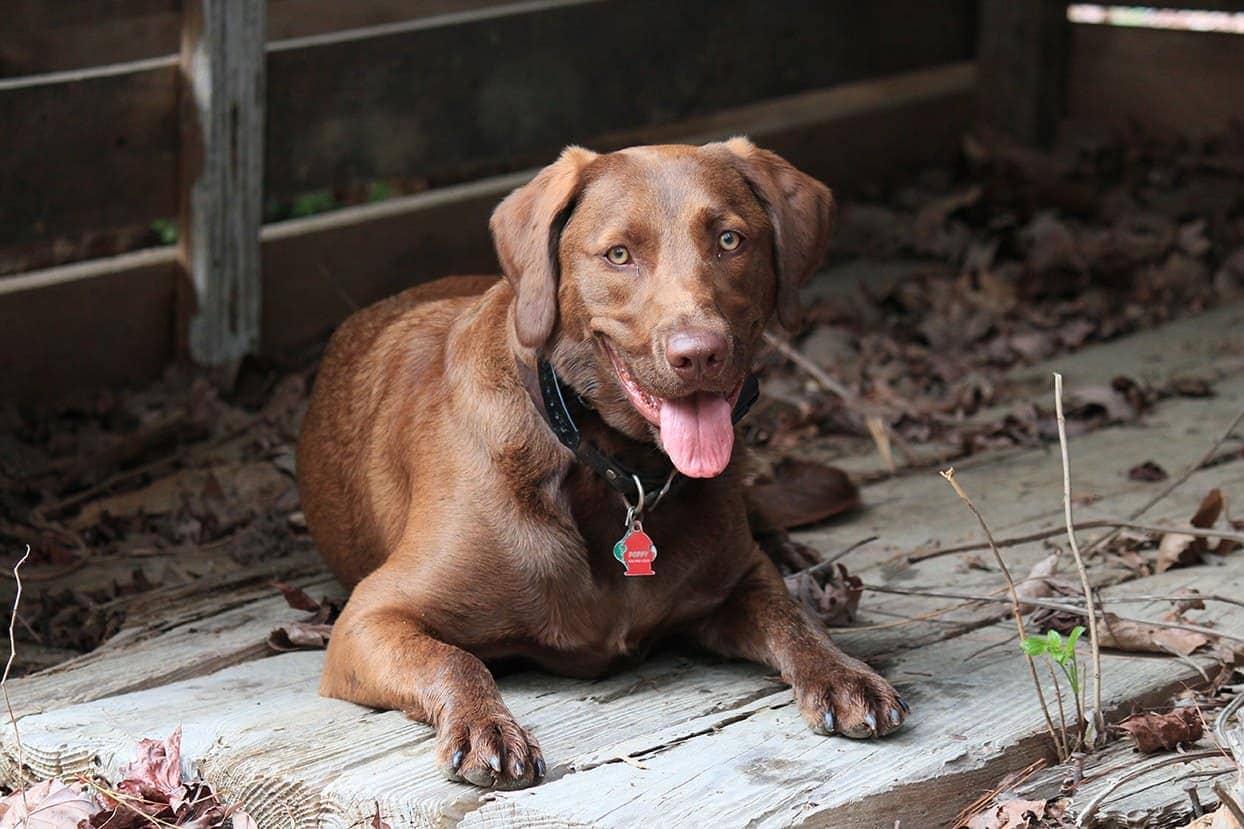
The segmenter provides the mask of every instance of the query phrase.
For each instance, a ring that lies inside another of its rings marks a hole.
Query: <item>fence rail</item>
[[[353,0],[267,0],[263,66],[262,199],[268,218],[283,217],[309,192],[341,210],[261,227],[257,176],[251,175],[249,238],[257,238],[257,330],[244,340],[270,352],[308,343],[360,304],[443,273],[495,269],[485,218],[496,201],[566,142],[605,149],[648,141],[701,140],[746,131],[836,186],[885,178],[919,163],[947,157],[972,119],[979,17],[975,0],[933,4],[797,0],[774,7],[744,0]],[[0,316],[0,394],[51,397],[71,388],[144,380],[187,350],[188,332],[212,306],[210,286],[225,285],[243,267],[183,245],[151,249],[177,216],[190,229],[208,208],[190,196],[203,177],[203,147],[237,138],[214,121],[239,117],[234,105],[203,109],[186,49],[207,48],[186,26],[195,7],[238,0],[85,0],[73,3],[9,0],[10,16],[0,40],[0,124],[18,126],[0,130]],[[1135,89],[1133,32],[1081,33],[1074,28],[1070,105],[1077,113],[1091,107],[1075,73],[1100,73],[1115,87]],[[214,203],[218,227],[231,219],[222,205],[240,193],[238,181]],[[1236,59],[1219,48],[1213,71],[1233,72]],[[374,186],[398,198],[363,204]],[[1102,66],[1101,37],[1121,64]],[[198,351],[209,360],[238,353],[238,349]],[[1198,61],[1176,48],[1162,60]],[[1218,105],[1237,107],[1239,84]]]

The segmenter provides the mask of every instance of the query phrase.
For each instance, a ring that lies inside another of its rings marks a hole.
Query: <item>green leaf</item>
[[[1057,630],[1049,630],[1045,635],[1051,650],[1061,649],[1062,645],[1062,636]]]
[[[1046,651],[1048,644],[1047,640],[1041,637],[1035,636],[1030,636],[1020,642],[1021,651],[1030,656],[1036,656]]]
[[[1077,642],[1080,637],[1085,631],[1085,627],[1077,625],[1070,633],[1067,642],[1067,650],[1073,653]]]

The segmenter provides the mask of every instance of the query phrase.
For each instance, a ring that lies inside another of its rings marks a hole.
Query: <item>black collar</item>
[[[574,390],[563,383],[547,359],[542,356],[538,359],[537,376],[520,360],[519,371],[536,405],[558,440],[575,454],[577,460],[591,468],[607,483],[622,495],[628,504],[637,504],[640,495],[634,478],[639,479],[647,506],[652,506],[668,484],[677,485],[683,478],[666,459],[667,471],[657,475],[636,473],[614,458],[603,453],[582,435],[571,410],[572,405],[583,410],[591,408]],[[745,379],[732,413],[732,421],[737,424],[759,397],[759,388],[757,378],[750,373]]]

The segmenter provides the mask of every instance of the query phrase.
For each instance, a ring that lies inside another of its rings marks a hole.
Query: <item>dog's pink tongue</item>
[[[689,477],[713,477],[724,471],[731,457],[734,436],[731,405],[724,395],[700,392],[677,400],[663,399],[660,411],[660,435],[666,452],[680,472]]]

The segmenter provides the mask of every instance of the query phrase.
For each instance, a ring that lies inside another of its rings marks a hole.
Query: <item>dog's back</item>
[[[304,512],[317,546],[336,577],[350,587],[380,565],[399,534],[409,501],[409,471],[404,465],[416,447],[392,446],[382,435],[420,434],[433,427],[444,395],[444,347],[449,326],[499,280],[494,276],[449,277],[417,286],[353,314],[332,336],[316,379],[298,444],[297,469]],[[425,420],[426,427],[409,432],[396,426],[404,417]],[[408,405],[384,405],[388,399],[420,401],[415,410]],[[428,439],[422,450],[435,454],[437,442]],[[370,505],[372,509],[357,510],[359,504]]]

